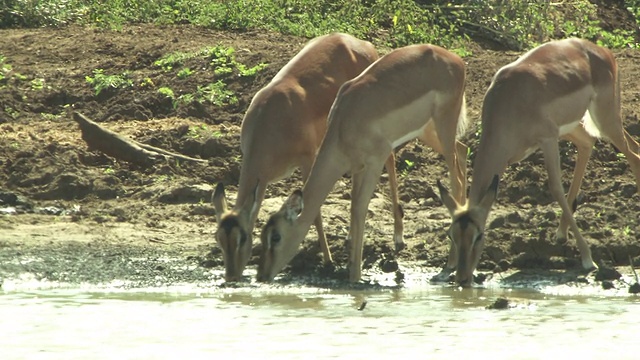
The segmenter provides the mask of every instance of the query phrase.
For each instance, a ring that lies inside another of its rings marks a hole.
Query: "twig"
[[[629,261],[630,266],[632,271],[635,278],[636,283],[639,283],[639,280],[638,275],[635,270],[634,268],[634,264],[633,263],[630,255],[628,255]]]

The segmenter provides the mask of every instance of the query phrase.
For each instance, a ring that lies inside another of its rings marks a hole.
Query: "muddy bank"
[[[26,272],[40,279],[69,282],[107,282],[119,279],[141,286],[187,282],[219,285],[222,263],[212,235],[216,228],[213,208],[209,203],[213,184],[224,181],[233,199],[239,173],[239,132],[241,119],[252,96],[301,48],[306,39],[267,33],[225,33],[184,26],[167,27],[131,26],[119,32],[81,28],[0,31],[0,51],[13,74],[1,82],[0,100],[0,277],[7,278]],[[576,242],[558,243],[554,237],[560,214],[546,187],[546,173],[539,153],[506,171],[489,223],[486,248],[479,269],[487,274],[505,270],[538,271],[542,274],[579,269]],[[635,192],[635,184],[627,164],[611,146],[599,140],[586,173],[576,219],[591,247],[595,261],[605,267],[629,265],[629,257],[640,266],[640,198]],[[450,218],[434,192],[436,180],[447,178],[443,159],[418,142],[411,142],[396,152],[400,192],[405,212],[406,249],[396,256],[401,268],[410,266],[408,273],[426,273],[445,264],[449,243],[444,233]],[[122,162],[88,150],[70,114],[78,109],[105,127],[139,142],[207,160],[205,164],[160,165],[145,167]],[[312,228],[301,252],[284,275],[290,280],[308,273],[340,280],[347,260],[345,238],[348,231],[350,182],[346,177],[337,183],[323,210],[328,238],[338,268],[323,268]],[[176,104],[158,89],[170,87],[176,96],[192,94],[218,80],[207,57],[194,57],[169,72],[155,61],[177,51],[192,52],[215,46],[234,47],[236,60],[248,66],[269,65],[252,77],[233,76],[224,79],[237,98],[237,103],[221,104],[198,102]],[[518,57],[518,53],[486,50],[479,47],[466,60],[468,110],[474,123],[462,140],[471,148],[469,162],[473,161],[478,136],[478,119],[482,97],[496,69]],[[365,238],[365,274],[378,274],[380,259],[392,256],[393,229],[386,174],[382,178],[370,206]],[[640,83],[640,50],[615,51],[621,70],[624,125],[632,136],[640,139]],[[298,174],[270,187],[258,223],[259,227],[293,189],[302,185]],[[133,85],[98,93],[85,79],[99,69],[105,74],[127,74]],[[564,142],[561,147],[564,184],[569,187],[576,149]],[[179,70],[188,67],[196,74],[179,78]],[[255,255],[249,269],[255,269]]]

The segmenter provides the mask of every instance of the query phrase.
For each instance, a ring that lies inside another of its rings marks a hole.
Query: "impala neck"
[[[308,178],[302,190],[303,196],[304,207],[297,221],[299,227],[304,227],[306,233],[320,212],[321,207],[337,181],[350,170],[348,159],[339,149],[337,142],[329,143],[330,139],[326,138],[319,151],[312,169]]]
[[[234,208],[235,212],[250,214],[249,230],[252,230],[254,226],[265,194],[267,183],[264,179],[258,178],[257,173],[247,170],[252,168],[255,165],[248,162],[242,165],[237,196]],[[259,188],[256,190],[256,185]]]
[[[469,206],[478,205],[481,201],[492,181],[495,175],[501,176],[508,164],[509,155],[507,149],[502,149],[499,141],[491,136],[491,132],[485,129],[481,135],[480,144],[478,148],[477,155],[474,161],[473,172],[469,193]]]

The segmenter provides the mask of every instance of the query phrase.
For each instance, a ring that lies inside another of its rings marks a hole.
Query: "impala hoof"
[[[406,248],[406,244],[403,242],[399,242],[401,243],[395,243],[395,252],[396,254],[405,249]]]
[[[593,271],[598,270],[598,266],[590,259],[586,260],[583,260],[582,265],[582,266],[585,271],[585,272],[589,273]]]
[[[380,270],[385,273],[389,273],[397,271],[399,268],[398,262],[394,259],[388,259],[384,258],[380,261],[379,266]]]
[[[454,271],[454,270],[444,268],[446,269],[441,270],[441,272],[436,275],[432,277],[430,281],[433,283],[447,283],[451,281],[451,276]]]

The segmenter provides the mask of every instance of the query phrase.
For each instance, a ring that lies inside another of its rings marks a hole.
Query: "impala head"
[[[243,271],[251,256],[252,242],[252,222],[251,224],[252,213],[256,207],[256,197],[257,185],[252,197],[247,198],[247,203],[238,210],[229,210],[227,204],[223,183],[219,183],[216,188],[212,197],[212,201],[215,207],[218,226],[215,236],[216,240],[222,251],[225,268],[225,281],[237,281],[241,280]]]
[[[438,186],[440,193],[441,200],[449,211],[452,217],[452,223],[448,231],[448,236],[457,254],[457,262],[455,280],[460,286],[467,287],[471,285],[473,281],[473,274],[479,262],[484,246],[484,231],[487,218],[491,207],[497,195],[498,179],[497,174],[488,188],[479,203],[475,204],[458,204],[446,188],[438,180]]]
[[[260,258],[257,277],[257,281],[269,282],[291,261],[298,251],[299,246],[306,233],[301,230],[297,220],[303,208],[302,190],[295,190],[287,199],[278,212],[270,216],[261,233],[262,252]]]

